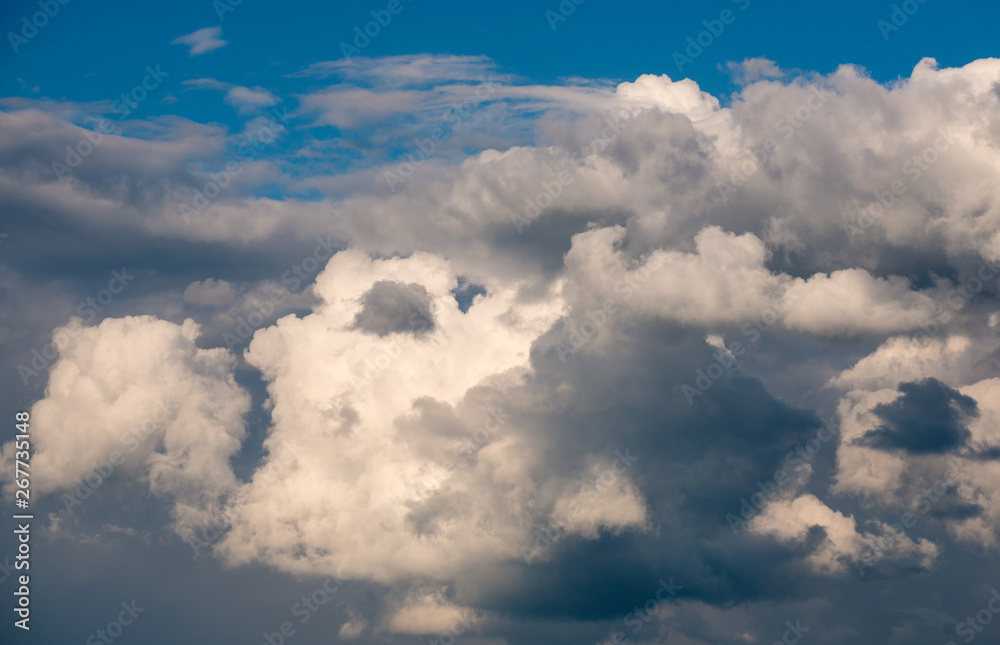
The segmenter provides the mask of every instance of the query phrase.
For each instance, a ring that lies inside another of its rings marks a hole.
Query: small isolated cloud
[[[228,43],[220,38],[221,34],[221,27],[207,27],[179,37],[173,40],[171,44],[182,44],[190,47],[190,56],[197,56],[220,48],[228,44]]]
[[[380,87],[409,87],[450,82],[466,82],[478,80],[490,75],[498,79],[502,76],[496,72],[496,64],[486,56],[439,55],[419,54],[374,58],[358,57],[313,63],[303,70],[289,75],[293,77],[311,77],[324,78],[335,76],[347,80],[369,84]],[[509,76],[503,75],[503,80],[512,80]]]
[[[205,279],[207,280],[193,282],[186,288],[183,294],[183,299],[187,302],[200,305],[224,305],[232,303],[237,298],[237,293],[229,282],[223,280]]]
[[[390,618],[388,627],[391,632],[415,635],[432,634],[442,634],[455,629],[457,627],[474,621],[474,617],[467,609],[450,604],[442,596],[435,594],[429,594],[418,597],[410,598],[406,605],[396,611]]]
[[[241,114],[254,111],[261,108],[271,107],[278,103],[278,98],[270,92],[262,88],[251,88],[240,86],[233,86],[226,93],[225,101],[236,109]]]
[[[727,69],[734,82],[740,85],[745,85],[768,78],[779,78],[783,76],[783,73],[774,61],[761,57],[747,58],[741,62],[735,62],[731,61],[726,64]]]
[[[212,78],[188,79],[181,84],[194,89],[204,89],[225,92],[224,101],[236,109],[238,113],[242,115],[276,105],[279,101],[278,97],[266,89],[259,87],[250,88],[220,81]]]

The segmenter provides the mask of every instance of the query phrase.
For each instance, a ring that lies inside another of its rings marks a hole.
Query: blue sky
[[[600,0],[490,3],[375,0],[369,3],[203,0],[166,3],[14,0],[0,15],[0,424],[31,413],[32,631],[0,619],[3,643],[191,643],[415,645],[621,645],[946,645],[997,640],[1000,608],[1000,377],[1000,5],[992,1],[607,3]],[[11,599],[14,519],[0,513],[0,594]],[[0,490],[11,499],[18,448],[0,440]]]
[[[421,53],[489,56],[502,70],[532,82],[550,83],[566,78],[630,80],[644,73],[666,74],[674,78],[690,77],[715,96],[724,97],[734,90],[724,66],[727,61],[764,56],[783,68],[829,72],[845,62],[862,66],[883,83],[905,76],[921,58],[929,55],[948,67],[990,55],[1000,8],[989,1],[965,3],[959,12],[946,3],[928,0],[886,41],[877,21],[891,19],[893,3],[852,1],[833,3],[767,2],[653,3],[635,6],[587,0],[553,30],[545,11],[558,11],[559,3],[516,1],[503,3],[401,3],[404,8],[362,52],[368,57]],[[73,0],[16,55],[7,47],[0,58],[5,73],[1,86],[5,95],[93,102],[114,97],[134,85],[146,64],[160,64],[171,76],[167,91],[178,97],[181,81],[208,76],[235,84],[260,86],[289,99],[305,88],[287,76],[317,62],[342,58],[340,43],[353,41],[355,28],[371,21],[370,11],[385,9],[381,3],[315,3],[285,10],[247,0],[219,17],[211,1],[182,0],[161,11],[140,4],[111,0],[96,12]],[[729,7],[739,16],[696,60],[679,73],[671,55],[687,47],[687,38],[705,30],[703,23]],[[193,119],[233,124],[231,112],[218,103],[187,94],[179,104],[166,106],[154,101],[143,108],[151,115],[179,113]],[[226,48],[192,58],[184,46],[170,44],[177,36],[220,25]],[[22,17],[38,10],[36,3],[16,0],[5,4],[1,14],[5,31],[17,31]]]

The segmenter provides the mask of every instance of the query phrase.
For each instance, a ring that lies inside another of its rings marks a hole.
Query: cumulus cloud
[[[764,512],[751,520],[749,527],[752,532],[776,537],[786,541],[806,542],[812,530],[819,529],[821,533],[819,546],[814,547],[807,560],[816,571],[823,574],[844,574],[850,571],[855,563],[863,558],[867,561],[887,559],[912,560],[922,568],[930,567],[938,555],[938,547],[925,539],[914,541],[887,525],[880,524],[881,534],[863,534],[858,532],[854,518],[846,516],[829,508],[813,495],[803,495],[792,500],[775,502],[768,505]]]
[[[166,400],[177,403],[155,420],[117,471],[168,501],[181,537],[204,536],[202,525],[222,513],[228,524],[213,552],[230,566],[258,563],[295,576],[335,573],[389,587],[382,603],[338,619],[342,639],[381,630],[414,635],[443,633],[480,611],[492,620],[619,620],[655,592],[653,573],[683,580],[683,593],[655,612],[657,621],[704,641],[721,624],[764,642],[752,616],[797,595],[809,603],[824,589],[831,606],[811,612],[846,615],[882,592],[847,575],[859,560],[886,581],[916,575],[947,580],[937,554],[959,547],[996,548],[1000,517],[1000,381],[995,375],[1000,196],[997,192],[1000,60],[989,59],[948,70],[925,58],[905,80],[881,86],[856,67],[794,77],[761,58],[734,68],[742,88],[725,107],[690,80],[651,74],[617,85],[600,81],[525,86],[480,57],[409,56],[320,63],[295,76],[314,85],[301,96],[295,141],[236,158],[240,136],[178,118],[153,119],[107,138],[69,177],[57,182],[49,166],[99,118],[101,106],[18,104],[0,113],[0,196],[12,214],[11,235],[29,240],[41,213],[72,224],[95,264],[108,259],[101,240],[109,227],[175,261],[165,292],[120,307],[158,316],[110,317],[66,339],[33,408],[40,492],[68,491]],[[472,112],[424,162],[397,151],[438,128],[442,111],[483,89]],[[218,91],[246,115],[276,103],[270,91],[201,78],[188,85]],[[242,171],[186,221],[181,212],[235,157]],[[724,518],[771,485],[781,489],[735,532]],[[225,260],[188,266],[187,248],[208,249]],[[259,382],[259,410],[234,378]],[[406,161],[406,181],[390,189],[383,179]],[[243,450],[242,476],[230,465]],[[3,317],[3,337],[19,337]],[[331,149],[351,159],[336,167]],[[739,335],[752,322],[754,342]]]
[[[636,488],[621,479],[607,491],[605,501],[595,504],[572,497],[575,490],[587,485],[590,473],[541,472],[515,425],[494,407],[492,426],[505,422],[504,439],[484,440],[475,434],[492,412],[482,406],[466,419],[455,410],[472,388],[519,383],[532,343],[563,311],[559,299],[517,304],[517,288],[492,289],[462,312],[452,292],[458,280],[447,261],[427,253],[403,259],[374,260],[354,250],[335,254],[314,287],[322,302],[304,319],[286,317],[255,335],[246,359],[269,379],[273,424],[267,446],[294,440],[302,449],[294,468],[282,468],[276,477],[257,482],[278,466],[267,462],[235,499],[233,527],[218,548],[230,562],[263,561],[287,570],[302,572],[341,566],[344,574],[387,582],[411,577],[446,581],[473,563],[524,559],[535,539],[530,526],[537,518],[537,492],[551,488],[550,514],[572,507],[562,526],[569,533],[596,538],[600,528],[617,530],[642,525],[644,505]],[[288,491],[310,489],[289,505]]]
[[[921,520],[944,523],[955,537],[985,544],[995,545],[1000,524],[1000,509],[985,492],[995,484],[1000,443],[994,424],[997,406],[997,379],[993,377],[990,357],[995,349],[995,337],[979,343],[979,352],[969,351],[977,345],[966,335],[935,339],[892,338],[830,383],[847,390],[838,406],[843,421],[835,489],[861,495],[872,504],[902,510]]]
[[[78,318],[53,333],[57,339],[62,339],[59,357],[50,370],[46,396],[32,407],[30,415],[39,428],[34,437],[33,471],[38,478],[35,488],[39,493],[73,489],[95,471],[109,477],[117,471],[145,482],[153,493],[174,499],[175,528],[183,534],[207,521],[219,508],[219,503],[239,486],[228,461],[239,449],[245,433],[244,416],[249,410],[249,397],[236,383],[232,375],[233,357],[223,349],[200,349],[194,345],[200,331],[192,319],[178,325],[146,316],[107,319],[95,327],[85,327]],[[13,463],[15,452],[13,442],[3,445],[3,463]]]
[[[881,333],[915,329],[934,313],[934,301],[930,296],[912,291],[907,280],[896,277],[889,279],[875,278],[862,269],[848,269],[828,274],[817,274],[806,279],[773,273],[767,268],[768,252],[763,242],[752,234],[736,235],[711,226],[697,233],[694,239],[695,253],[656,250],[634,268],[626,254],[615,250],[627,234],[623,227],[592,230],[575,237],[565,263],[585,290],[611,298],[638,292],[631,304],[636,310],[685,323],[712,326],[741,324],[760,316],[771,308],[783,312],[782,323],[788,328],[821,335],[845,335],[874,332]]]

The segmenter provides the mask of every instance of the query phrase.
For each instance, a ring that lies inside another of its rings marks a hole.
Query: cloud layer
[[[9,212],[12,237],[58,221],[75,235],[51,243],[97,266],[118,265],[98,241],[111,229],[151,259],[126,293],[73,311],[67,303],[40,333],[4,322],[5,333],[53,347],[37,369],[48,377],[33,406],[36,490],[52,497],[72,496],[88,477],[151,492],[170,514],[171,539],[197,541],[227,567],[263,566],[294,576],[336,576],[373,585],[380,600],[351,605],[338,634],[344,639],[443,634],[461,629],[510,642],[560,642],[546,631],[561,621],[607,636],[636,616],[652,642],[767,642],[792,610],[828,625],[851,623],[822,642],[889,642],[887,634],[948,633],[955,619],[935,598],[917,596],[954,573],[941,562],[951,553],[996,553],[1000,522],[1000,399],[997,278],[1000,273],[1000,60],[986,59],[948,70],[925,58],[907,78],[884,87],[849,65],[828,75],[787,73],[761,58],[734,70],[743,86],[727,106],[686,80],[650,74],[616,85],[586,80],[552,86],[524,85],[483,57],[406,56],[317,63],[291,76],[309,84],[286,119],[261,113],[285,101],[267,89],[201,78],[187,87],[219,90],[244,123],[240,132],[170,116],[130,122],[92,144],[67,177],[54,177],[51,164],[93,137],[107,105],[8,104],[0,114],[0,206]],[[196,55],[224,45],[214,27],[178,39]],[[676,597],[636,614],[663,578],[680,581]],[[0,288],[21,292],[32,276],[4,274]],[[863,607],[882,602],[885,614],[870,622]],[[517,631],[532,620],[540,627],[531,637]],[[881,584],[903,592],[887,602]],[[16,360],[33,361],[30,343]]]

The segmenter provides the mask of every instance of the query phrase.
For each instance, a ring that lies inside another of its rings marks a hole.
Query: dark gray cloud
[[[917,382],[902,383],[899,387],[900,397],[891,403],[878,405],[873,411],[884,423],[864,435],[858,443],[883,450],[902,450],[912,454],[927,454],[953,452],[965,446],[971,435],[967,427],[968,420],[980,416],[975,399],[964,395],[933,377]]]
[[[411,333],[418,336],[433,330],[435,326],[433,314],[431,310],[432,298],[424,286],[414,283],[402,283],[386,280],[382,280],[373,284],[370,290],[362,296],[362,308],[357,314],[353,323],[353,328],[381,336],[397,333]]]

